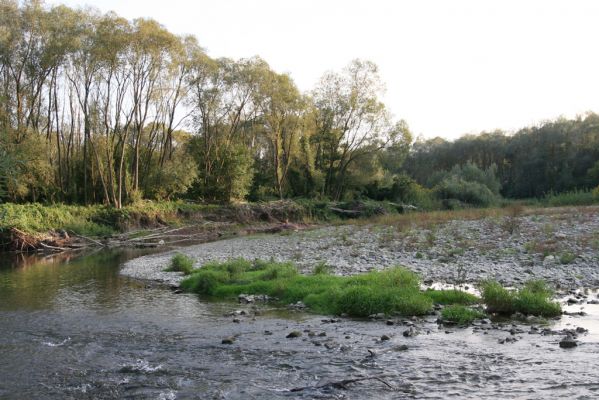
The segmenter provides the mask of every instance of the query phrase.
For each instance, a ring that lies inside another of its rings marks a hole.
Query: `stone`
[[[292,331],[285,337],[288,338],[297,338],[302,336],[302,332],[298,331]]]
[[[417,335],[418,335],[419,332],[413,327],[410,327],[410,328],[406,330],[402,333],[404,337],[413,337]]]
[[[222,339],[221,343],[223,344],[227,344],[229,345],[234,343],[236,339],[232,336],[230,336],[223,339]]]
[[[388,335],[384,334],[380,337],[381,341],[385,341],[390,340],[390,337]]]
[[[562,348],[572,348],[578,346],[578,344],[576,340],[570,335],[566,335],[559,343],[559,347]]]

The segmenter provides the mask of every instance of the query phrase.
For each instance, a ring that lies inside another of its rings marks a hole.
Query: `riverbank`
[[[429,214],[383,217],[373,221],[364,221],[348,225],[329,226],[293,233],[239,237],[183,248],[179,250],[132,260],[125,264],[121,273],[132,278],[152,281],[171,286],[178,286],[183,277],[181,273],[164,271],[175,253],[180,252],[192,258],[196,268],[210,262],[236,258],[293,261],[303,273],[310,273],[317,264],[326,263],[335,275],[349,275],[401,265],[419,274],[425,283],[442,282],[453,284],[476,283],[486,279],[493,279],[506,286],[518,286],[531,279],[543,279],[560,289],[576,289],[582,287],[599,287],[599,207],[590,207],[533,209],[514,212],[475,211],[463,213]]]
[[[99,205],[85,206],[70,205],[12,204],[0,204],[0,248],[4,250],[24,252],[31,251],[57,251],[74,250],[92,246],[109,247],[154,247],[161,244],[214,240],[218,237],[245,230],[261,232],[277,231],[277,226],[285,222],[298,222],[309,220],[310,215],[307,209],[292,201],[281,201],[265,203],[225,205],[204,205],[179,202],[159,202],[143,201],[133,205],[118,209]]]

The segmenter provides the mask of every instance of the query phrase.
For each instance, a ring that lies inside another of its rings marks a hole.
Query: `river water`
[[[565,317],[548,325],[553,329],[582,326],[591,331],[580,338],[579,347],[566,350],[558,347],[560,335],[527,334],[528,325],[505,325],[498,329],[448,328],[436,325],[434,316],[415,323],[420,335],[404,338],[403,333],[411,322],[398,320],[391,327],[382,321],[325,320],[320,316],[224,303],[205,302],[192,295],[175,293],[162,287],[153,287],[119,276],[119,269],[124,261],[142,253],[138,251],[105,251],[74,259],[3,256],[0,262],[0,399],[262,399],[297,398],[355,399],[448,398],[568,398],[589,399],[599,397],[599,311],[595,305],[573,306],[569,310],[576,311],[582,307],[590,314],[585,317]],[[301,338],[289,339],[285,335],[294,330],[302,332]],[[234,344],[221,344],[222,338],[235,336]],[[359,379],[346,385],[329,385],[346,379]],[[498,344],[507,337],[517,338],[514,343]],[[512,335],[507,331],[514,327],[523,332]],[[380,341],[384,333],[391,340]]]

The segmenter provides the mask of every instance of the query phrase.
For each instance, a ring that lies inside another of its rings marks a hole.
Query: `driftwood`
[[[361,215],[362,211],[357,210],[353,210],[343,209],[335,207],[330,207],[330,210],[335,213],[347,216],[356,217]]]
[[[320,385],[314,386],[310,386],[294,388],[289,391],[292,392],[300,392],[306,390],[322,389],[329,388],[333,388],[347,390],[348,388],[347,386],[351,384],[369,380],[374,380],[378,381],[382,383],[390,389],[394,390],[397,389],[383,379],[384,378],[392,377],[392,375],[380,375],[376,376],[362,377],[329,382]]]

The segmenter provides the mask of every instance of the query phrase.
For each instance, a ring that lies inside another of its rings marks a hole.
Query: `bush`
[[[445,200],[455,200],[472,205],[482,207],[487,207],[497,203],[498,197],[487,187],[477,182],[470,182],[458,177],[451,177],[444,180],[435,187],[434,191],[438,198]]]
[[[164,271],[175,272],[181,272],[187,275],[191,274],[193,271],[193,260],[189,257],[183,254],[179,253],[172,257],[170,266]]]
[[[486,315],[480,311],[469,308],[462,305],[453,305],[446,307],[442,310],[441,315],[444,321],[452,322],[461,325],[467,325],[473,322],[474,320],[484,318]]]
[[[442,200],[448,208],[455,208],[458,204],[456,201],[480,207],[486,207],[497,204],[500,198],[499,193],[501,185],[496,175],[497,166],[493,165],[484,170],[480,168],[474,163],[469,162],[462,166],[456,165],[448,172],[437,173],[433,180],[434,184],[434,191],[437,197]]]

